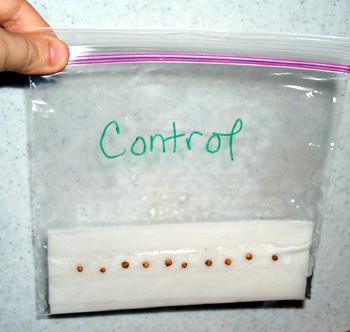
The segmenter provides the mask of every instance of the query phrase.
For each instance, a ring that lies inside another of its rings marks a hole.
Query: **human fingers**
[[[67,63],[69,58],[69,51],[66,44],[53,36],[30,33],[17,34],[0,29],[0,71],[13,71],[24,74],[35,74],[37,75],[52,74],[57,72],[63,70]]]
[[[23,0],[0,0],[0,26],[9,31],[19,33],[23,32],[27,32],[29,29],[45,27],[49,27],[48,23],[43,19],[40,15],[27,1]]]
[[[34,28],[44,27],[48,27],[47,23],[27,1],[23,0],[0,0],[0,71],[15,71],[27,74],[50,74],[63,70],[69,59],[69,51],[67,45],[55,37],[37,33],[28,33],[28,31]]]

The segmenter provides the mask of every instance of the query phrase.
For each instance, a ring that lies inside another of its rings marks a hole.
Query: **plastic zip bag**
[[[349,69],[349,41],[345,39],[286,35],[259,35],[210,32],[61,30],[57,33],[70,44],[70,66],[60,74],[31,78],[32,110],[30,120],[33,207],[37,268],[38,312],[50,314],[174,305],[266,300],[301,299],[310,294],[311,278],[320,234],[332,157]]]

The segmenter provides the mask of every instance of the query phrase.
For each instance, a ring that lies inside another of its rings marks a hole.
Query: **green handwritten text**
[[[160,145],[162,153],[166,153],[170,144],[172,153],[176,153],[178,148],[178,144],[181,139],[185,138],[183,146],[189,151],[192,150],[192,140],[206,140],[203,144],[204,149],[207,153],[214,154],[219,152],[222,147],[222,141],[224,138],[228,138],[229,154],[232,161],[234,160],[233,147],[233,138],[243,130],[243,121],[239,117],[233,124],[230,131],[226,133],[213,132],[209,139],[205,138],[203,133],[199,131],[193,131],[189,134],[182,133],[178,133],[176,126],[176,122],[172,122],[172,134],[166,137],[159,133],[154,134],[149,136],[149,140],[137,135],[129,149],[117,145],[113,147],[113,154],[109,150],[107,153],[105,146],[105,140],[107,133],[110,135],[114,133],[116,141],[118,136],[122,134],[121,129],[117,121],[114,120],[108,123],[103,130],[100,140],[100,148],[104,156],[109,159],[114,159],[124,156],[128,151],[135,156],[141,156],[148,152],[152,153]]]

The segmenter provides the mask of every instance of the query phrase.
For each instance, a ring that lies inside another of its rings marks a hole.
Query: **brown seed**
[[[205,263],[208,267],[212,266],[213,263],[212,260],[208,259],[208,261],[207,259]]]
[[[165,265],[168,267],[172,265],[172,263],[173,263],[171,259],[166,259],[165,261]]]
[[[226,258],[225,260],[225,264],[227,265],[231,265],[232,262],[230,258]]]
[[[248,260],[252,260],[253,259],[253,255],[251,253],[247,253],[246,255],[246,259]]]
[[[185,262],[183,262],[181,266],[183,267],[181,268],[187,268],[187,265],[189,265]]]
[[[124,269],[127,269],[129,266],[129,262],[125,261],[123,262],[121,263],[123,264],[121,264]]]
[[[77,270],[78,272],[82,272],[84,268],[82,267],[84,266],[79,265],[78,267],[77,265]]]
[[[144,268],[148,268],[150,265],[151,264],[147,261],[145,261],[144,263],[143,261],[143,266]]]
[[[273,255],[272,258],[273,261],[277,261],[279,257],[277,255]]]
[[[100,270],[101,273],[105,273],[106,271],[105,267],[102,267]]]

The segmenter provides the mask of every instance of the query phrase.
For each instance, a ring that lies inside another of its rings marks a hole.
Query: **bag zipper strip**
[[[109,53],[105,54],[93,54],[79,55],[69,61],[69,65],[75,66],[80,65],[107,64],[130,63],[163,62],[170,63],[196,63],[219,64],[248,65],[274,67],[284,67],[326,71],[344,73],[350,73],[350,65],[346,65],[323,62],[316,62],[301,60],[282,59],[258,57],[249,57],[230,55],[202,54],[174,53]]]

